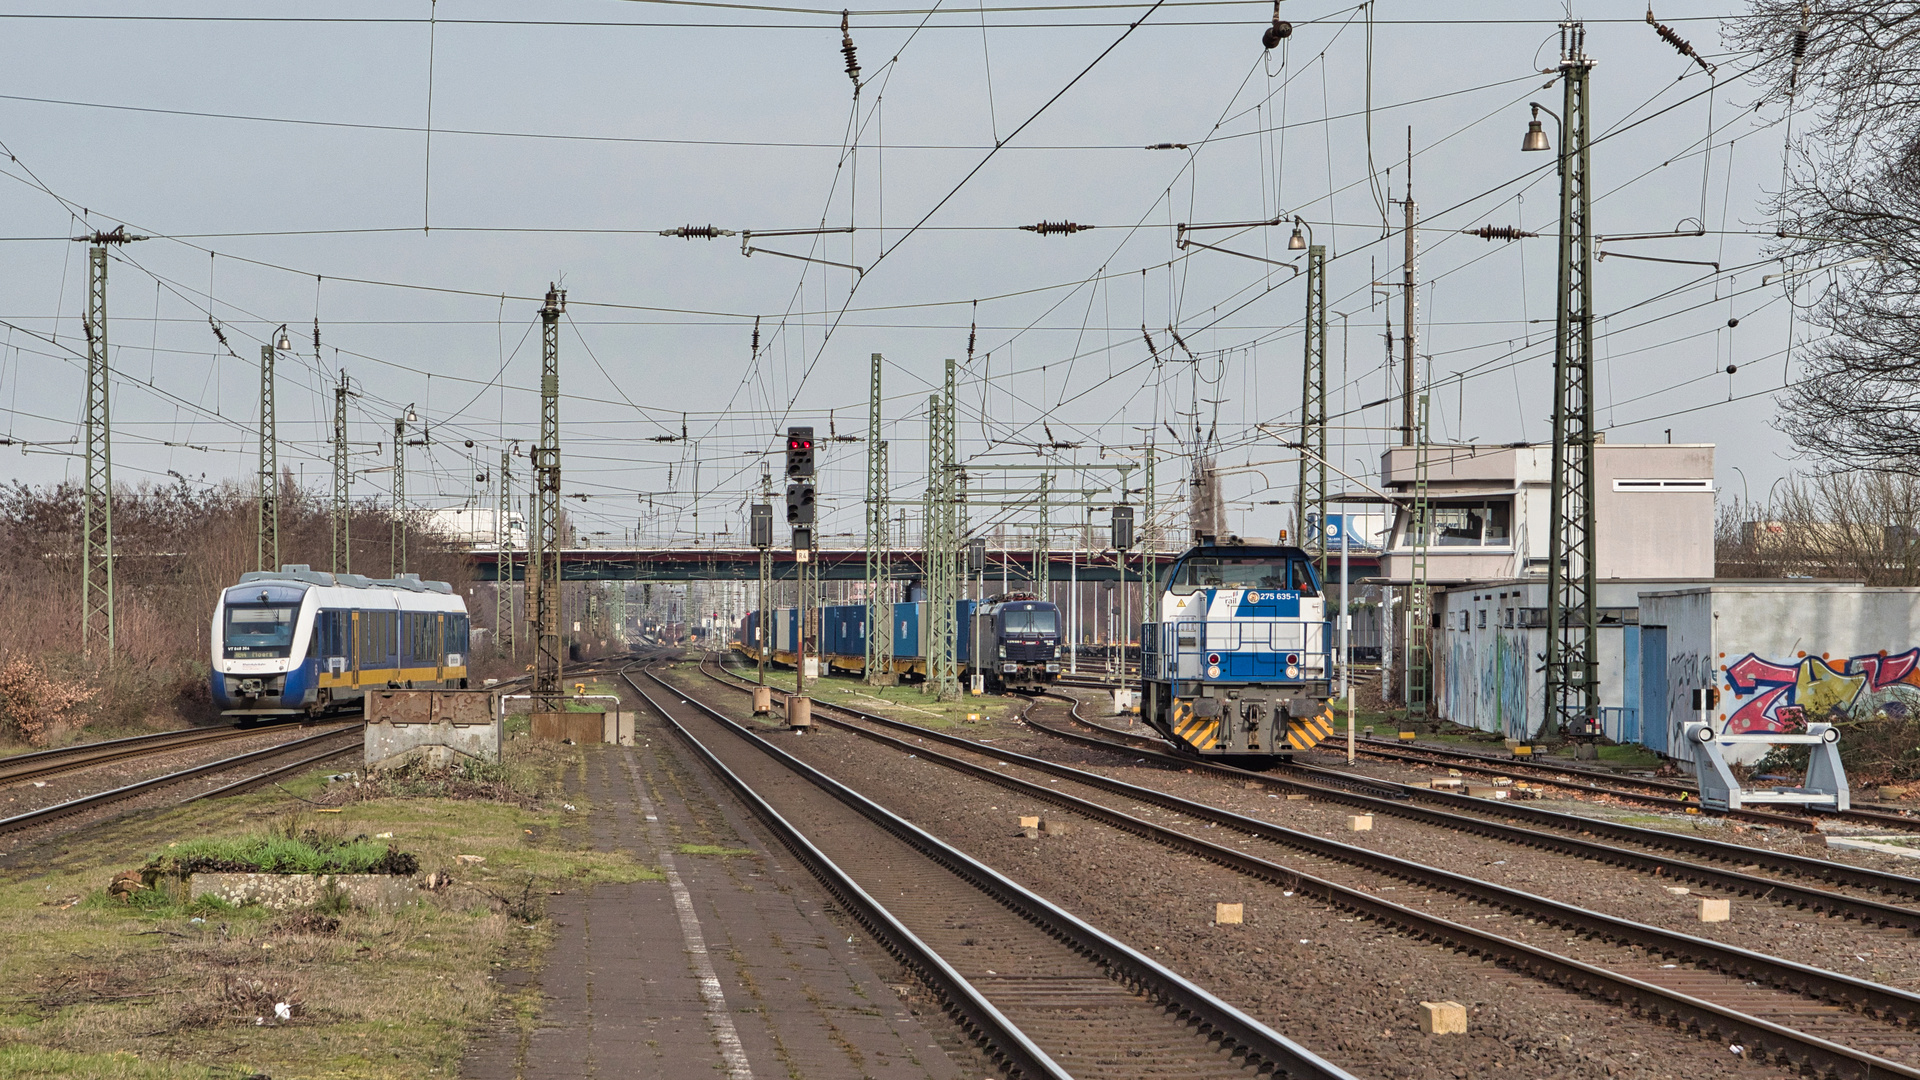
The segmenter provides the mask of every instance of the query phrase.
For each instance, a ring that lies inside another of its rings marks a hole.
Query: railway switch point
[[[1216,903],[1216,909],[1214,921],[1216,925],[1240,925],[1244,923],[1244,903]]]
[[[1424,1002],[1419,1004],[1420,1012],[1419,1021],[1422,1032],[1430,1035],[1461,1034],[1466,1033],[1466,1013],[1463,1005],[1454,1001]]]
[[[1699,918],[1702,923],[1728,922],[1731,918],[1730,900],[1722,898],[1700,898]]]
[[[1361,815],[1349,815],[1347,819],[1347,827],[1349,831],[1371,831],[1373,827],[1373,817],[1370,813]]]

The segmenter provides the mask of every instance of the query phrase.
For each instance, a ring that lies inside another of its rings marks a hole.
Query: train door
[[[429,616],[431,638],[434,645],[434,658],[437,678],[443,689],[446,685],[446,618],[444,614],[433,614]]]
[[[351,611],[347,645],[352,675],[351,684],[354,690],[361,689],[361,677],[362,611]]]

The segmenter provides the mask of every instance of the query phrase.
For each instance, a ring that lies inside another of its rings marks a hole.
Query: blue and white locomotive
[[[368,689],[396,687],[462,688],[466,686],[470,623],[463,600],[445,582],[423,582],[414,574],[379,581],[358,575],[315,572],[305,565],[287,565],[278,570],[243,573],[239,584],[224,590],[214,612],[211,627],[211,694],[223,715],[252,716],[316,715],[358,705]]]
[[[1180,748],[1206,756],[1268,759],[1308,748],[1332,731],[1329,709],[1330,637],[1320,582],[1307,553],[1297,548],[1230,540],[1202,543],[1183,554],[1170,570],[1164,590],[1142,631],[1142,717]]]

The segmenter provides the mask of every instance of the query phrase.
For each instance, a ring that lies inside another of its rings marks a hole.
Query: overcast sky
[[[408,494],[429,506],[489,500],[503,444],[537,435],[538,298],[553,281],[569,293],[560,340],[565,491],[581,531],[687,537],[698,530],[738,529],[762,459],[788,422],[865,437],[869,354],[883,353],[893,495],[916,505],[924,481],[926,396],[979,330],[959,383],[961,457],[1035,465],[1043,443],[1081,443],[1050,460],[1112,465],[1156,438],[1162,506],[1180,496],[1196,424],[1214,434],[1239,532],[1273,536],[1291,511],[1294,456],[1256,425],[1298,423],[1305,281],[1287,267],[1176,243],[1176,225],[1304,217],[1329,252],[1333,439],[1349,473],[1373,471],[1398,408],[1360,408],[1389,390],[1382,331],[1399,313],[1398,226],[1410,126],[1420,245],[1420,345],[1436,440],[1546,440],[1551,382],[1557,193],[1551,155],[1519,152],[1531,100],[1557,111],[1558,3],[1378,0],[1370,7],[1284,0],[1295,33],[1270,53],[1260,46],[1271,3],[1028,5],[853,11],[860,93],[846,73],[837,11],[681,2],[132,3],[124,0],[0,7],[9,47],[0,85],[0,173],[0,409],[21,453],[5,457],[9,479],[76,479],[84,389],[85,247],[63,238],[121,224],[151,239],[114,250],[109,292],[117,481],[242,480],[255,472],[259,345],[284,322],[296,346],[277,371],[280,460],[310,485],[326,485],[334,378],[350,375],[356,470],[390,466],[393,417],[415,407]],[[1765,193],[1779,185],[1784,127],[1738,76],[1751,61],[1721,51],[1719,18],[1740,13],[1738,0],[1661,0],[1655,12],[1718,68],[1711,77],[1646,25],[1644,0],[1576,3],[1592,57],[1595,231],[1615,235],[1703,229],[1706,236],[1607,243],[1606,251],[1671,260],[1599,262],[1598,419],[1613,441],[1715,443],[1721,497],[1764,494],[1793,465],[1773,400],[1812,329],[1790,316],[1780,264],[1765,262]],[[827,534],[861,530],[865,442],[829,445],[821,478]],[[1278,226],[1195,234],[1246,256],[1297,262]],[[846,229],[825,235],[702,240],[656,235],[684,223],[733,230]],[[1546,234],[1510,244],[1460,234],[1487,223]],[[390,471],[359,476],[355,497],[384,497]],[[1044,220],[1095,226],[1069,236],[1020,230]]]

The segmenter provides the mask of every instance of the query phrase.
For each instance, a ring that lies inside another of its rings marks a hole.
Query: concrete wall
[[[1920,589],[1785,584],[1766,586],[1717,586],[1647,593],[1641,600],[1641,625],[1665,628],[1665,726],[1670,746],[1676,745],[1679,725],[1693,719],[1691,690],[1711,686],[1721,690],[1721,702],[1710,718],[1724,733],[1786,731],[1805,721],[1913,715],[1920,707]]]
[[[1434,604],[1442,622],[1435,641],[1438,714],[1452,722],[1518,739],[1537,737],[1545,724],[1546,582],[1529,578],[1455,587],[1437,594]],[[1607,737],[1622,742],[1640,742],[1643,727],[1641,631],[1636,611],[1645,582],[1602,581],[1596,598],[1604,616],[1596,640],[1603,724]]]
[[[1644,579],[1710,579],[1714,573],[1713,530],[1714,526],[1713,445],[1649,445],[1601,445],[1595,458],[1596,572],[1603,578]],[[1707,489],[1672,491],[1614,491],[1616,479],[1708,480]]]

